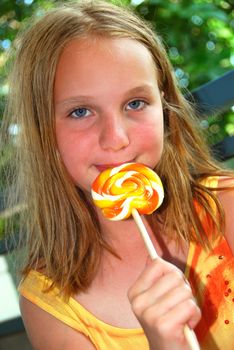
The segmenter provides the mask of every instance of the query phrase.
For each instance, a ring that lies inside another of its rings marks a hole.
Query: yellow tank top
[[[224,237],[219,237],[214,241],[212,241],[212,249],[208,251],[204,249],[198,244],[190,243],[186,269],[185,274],[193,289],[194,293],[202,312],[202,318],[195,331],[199,341],[202,350],[234,350],[234,258],[228,245]],[[81,305],[72,297],[65,303],[63,299],[59,294],[59,290],[55,288],[51,291],[46,293],[42,291],[51,284],[51,280],[33,269],[19,286],[19,292],[26,298],[61,321],[88,337],[97,350],[127,350],[131,349],[144,350],[149,350],[148,342],[142,329],[125,329],[112,326],[98,319]],[[208,229],[209,224],[204,215],[202,224],[207,225],[207,235],[211,234]],[[214,186],[217,184],[217,179],[210,179],[207,185]]]

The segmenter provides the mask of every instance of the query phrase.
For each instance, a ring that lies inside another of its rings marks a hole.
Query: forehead
[[[90,37],[79,39],[74,39],[68,42],[65,46],[60,56],[58,64],[59,66],[67,62],[65,61],[71,61],[73,60],[75,64],[79,61],[80,64],[84,63],[88,64],[88,63],[92,64],[99,59],[105,58],[109,61],[124,63],[124,61],[128,61],[128,58],[136,61],[138,60],[142,60],[141,64],[142,63],[155,65],[150,51],[143,44],[136,40],[129,38],[108,37],[100,36],[88,36]]]
[[[75,39],[69,42],[62,51],[57,67],[55,81],[55,95],[62,93],[62,89],[77,89],[80,85],[83,90],[98,86],[105,88],[105,81],[106,86],[112,84],[113,89],[120,86],[127,89],[129,84],[142,84],[146,80],[150,80],[153,85],[157,81],[155,65],[150,51],[142,44],[135,40],[127,38],[107,38],[99,37],[97,38]]]

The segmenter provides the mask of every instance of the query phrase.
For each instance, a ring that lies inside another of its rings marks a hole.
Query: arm
[[[184,327],[186,324],[192,329],[196,326],[200,319],[201,313],[195,302],[191,289],[182,272],[176,267],[160,258],[151,261],[150,260],[138,279],[130,289],[128,295],[133,310],[140,323],[143,328],[149,342],[150,350],[190,350],[184,335]]]
[[[232,178],[221,178],[219,181],[219,185],[222,186],[233,186],[233,189],[221,191],[217,193],[220,200],[224,210],[225,214],[225,219],[226,223],[225,228],[225,236],[228,242],[234,256],[234,179]]]
[[[34,350],[84,350],[96,350],[89,339],[83,335],[72,328],[68,326],[40,308],[25,298],[21,296],[20,301],[20,307],[23,320],[29,339],[32,345]]]

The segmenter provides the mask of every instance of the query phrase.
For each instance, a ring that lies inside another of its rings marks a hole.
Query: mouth
[[[128,160],[130,161],[116,163],[112,163],[100,164],[96,164],[95,166],[99,172],[101,172],[107,169],[117,167],[124,164],[131,163],[134,161],[132,160]]]

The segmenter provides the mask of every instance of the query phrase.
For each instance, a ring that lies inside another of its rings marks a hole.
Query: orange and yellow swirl
[[[97,207],[101,208],[104,217],[115,221],[128,218],[131,214],[134,208],[141,214],[150,214],[158,208],[162,203],[164,195],[163,186],[159,177],[153,170],[140,163],[127,163],[117,167],[104,170],[96,179],[93,184],[91,192],[94,203]]]

